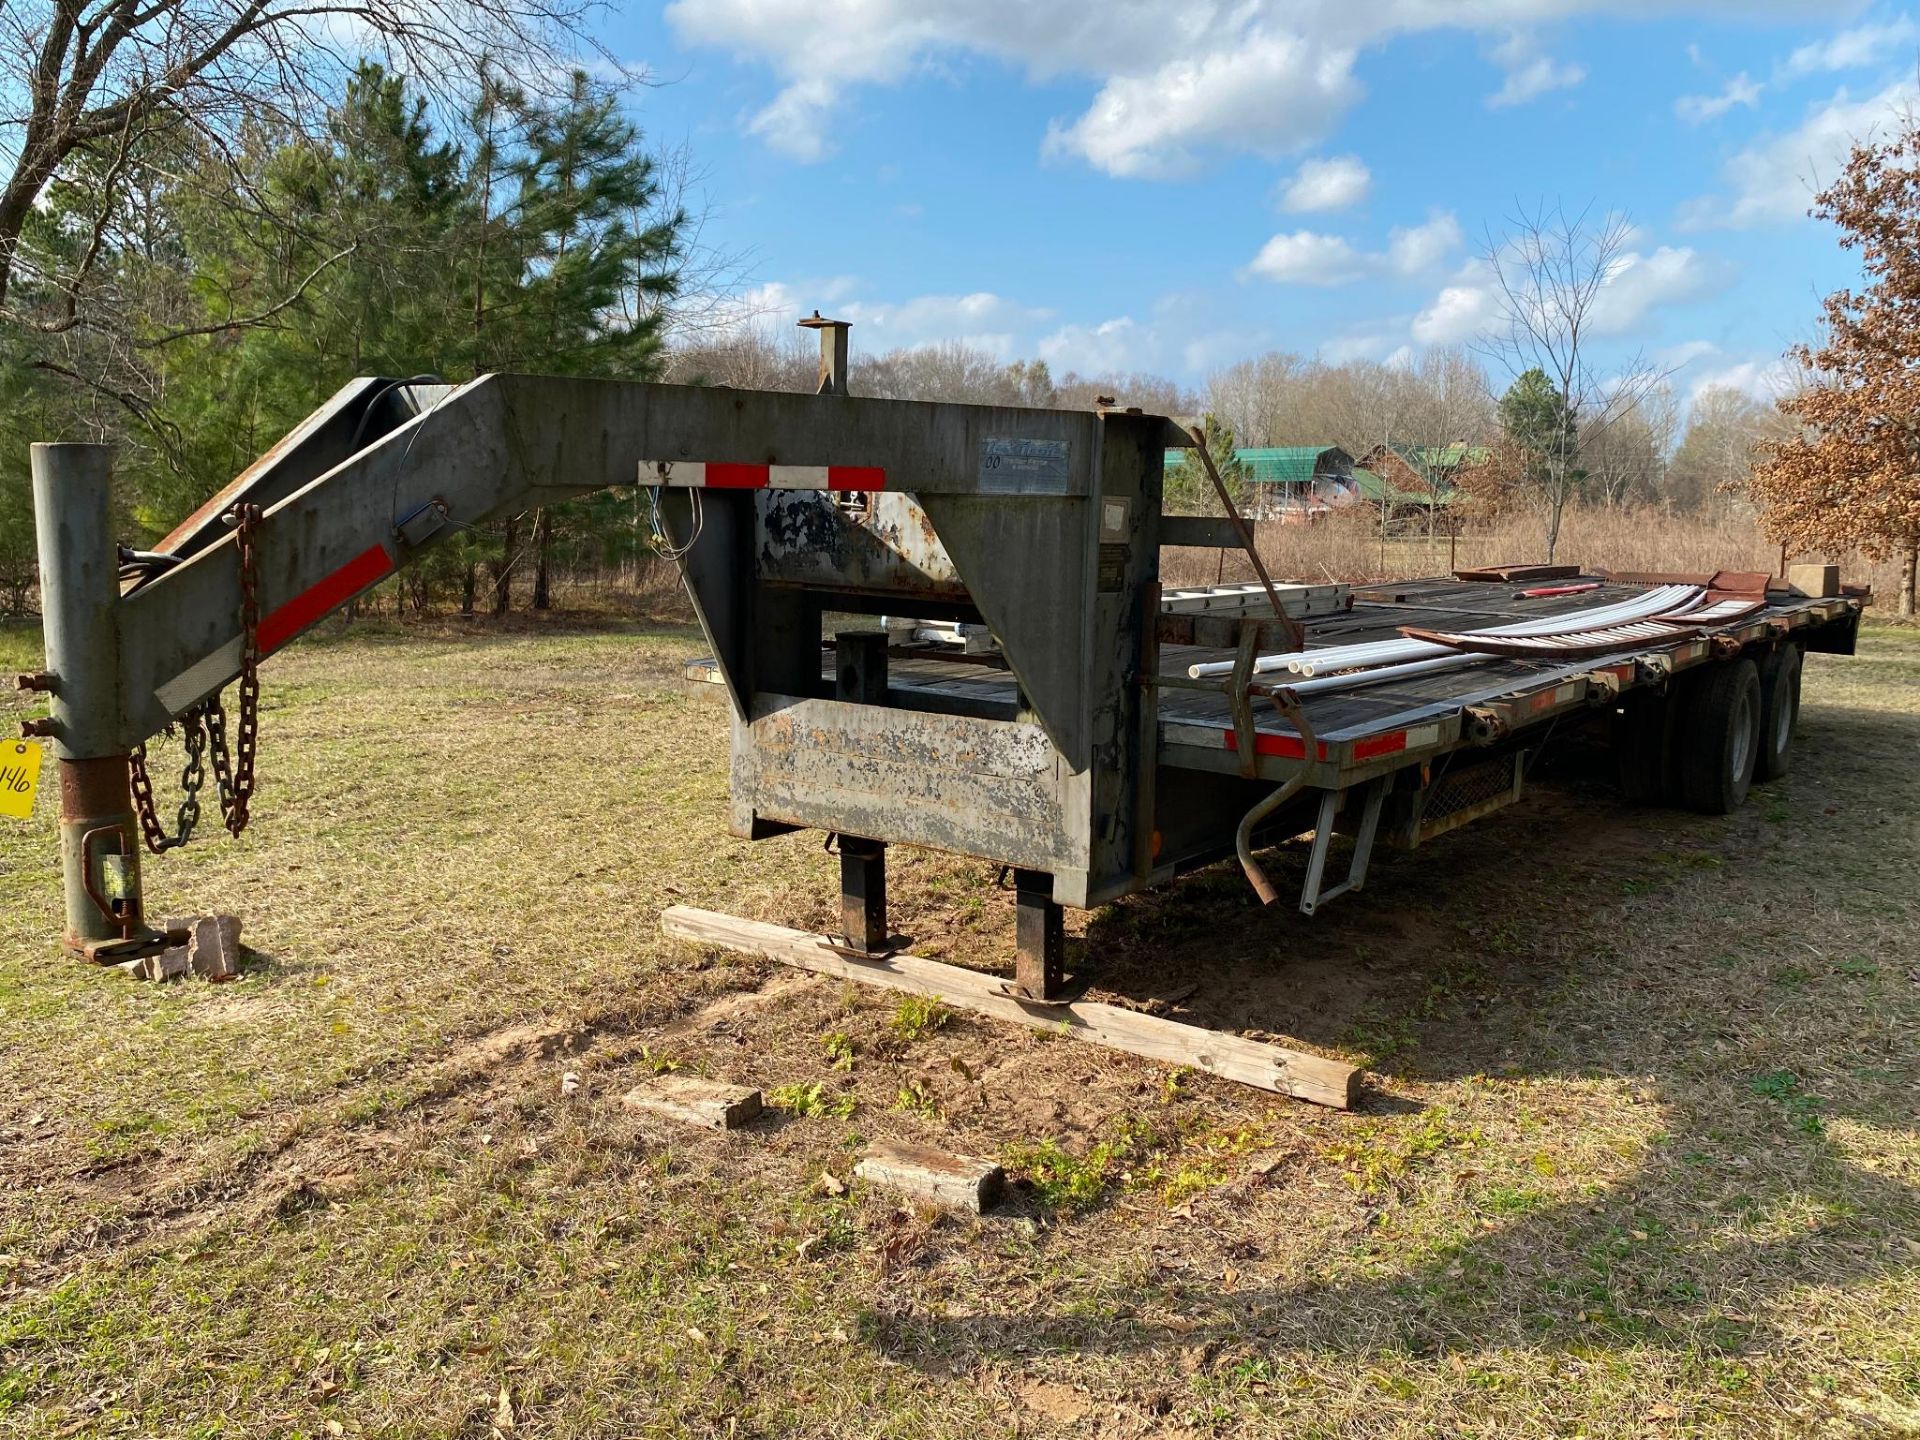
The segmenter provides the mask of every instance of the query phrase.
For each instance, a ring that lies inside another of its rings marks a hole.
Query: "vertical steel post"
[[[890,939],[886,912],[886,843],[862,837],[843,835],[839,838],[842,904],[842,928],[854,948],[872,953],[887,950]],[[887,687],[887,634],[883,632],[850,632],[836,634],[836,699],[860,704],[884,705]]]
[[[131,806],[127,751],[122,733],[121,671],[115,610],[119,600],[118,565],[110,508],[112,452],[105,444],[33,444],[31,458],[46,665],[51,678],[53,740],[58,765],[66,946],[90,954],[100,942],[137,938],[143,931],[139,855],[140,837]]]
[[[849,334],[851,322],[823,319],[817,310],[812,315],[799,321],[800,327],[818,330],[820,339],[819,383],[817,394],[848,395]]]
[[[1052,898],[1053,877],[1045,871],[1015,870],[1016,899],[1016,987],[1034,1000],[1054,1000],[1065,986],[1063,908]]]

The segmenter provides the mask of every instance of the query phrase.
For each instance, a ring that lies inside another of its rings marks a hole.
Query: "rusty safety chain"
[[[180,721],[187,760],[182,772],[183,795],[175,833],[169,835],[159,819],[143,741],[130,756],[131,790],[147,848],[156,855],[185,844],[197,823],[200,810],[198,794],[204,779],[203,751],[210,754],[226,828],[236,837],[247,827],[254,788],[258,730],[258,558],[254,535],[262,510],[257,504],[238,503],[225,516],[236,528],[241,587],[242,654],[239,681],[239,711],[233,752],[229,753],[225,710],[218,693],[182,713]]]
[[[197,823],[200,811],[199,792],[204,781],[206,736],[200,706],[183,713],[180,722],[186,759],[181,775],[182,798],[178,808],[176,833],[169,835],[160,823],[147,764],[145,741],[130,756],[130,781],[137,814],[147,848],[156,855],[185,844]],[[172,733],[174,726],[167,726],[167,733]]]

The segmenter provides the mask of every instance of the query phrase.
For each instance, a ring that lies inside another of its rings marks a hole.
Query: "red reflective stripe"
[[[1280,758],[1305,758],[1304,742],[1299,736],[1270,734],[1263,732],[1255,732],[1255,754]],[[1238,745],[1236,732],[1229,728],[1222,731],[1227,750],[1237,751]],[[1323,760],[1327,757],[1326,747],[1323,741],[1318,747],[1318,757]]]
[[[828,467],[828,489],[835,491],[879,491],[885,489],[886,471],[881,467],[835,465]]]
[[[769,483],[769,466],[728,463],[707,462],[705,469],[705,487],[710,488],[766,488]]]
[[[1352,758],[1357,761],[1404,751],[1407,747],[1407,734],[1405,730],[1357,740],[1352,747]]]
[[[257,629],[258,648],[262,654],[275,650],[298,633],[392,572],[395,567],[385,548],[377,543],[262,618]]]

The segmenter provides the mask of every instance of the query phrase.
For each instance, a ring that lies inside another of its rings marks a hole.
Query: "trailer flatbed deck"
[[[1768,590],[1761,608],[1728,624],[1698,626],[1690,639],[1629,647],[1604,655],[1538,659],[1489,656],[1462,668],[1321,691],[1298,699],[1318,746],[1310,766],[1299,733],[1269,704],[1252,705],[1257,777],[1281,780],[1307,766],[1315,784],[1347,785],[1407,762],[1413,753],[1445,751],[1478,740],[1517,732],[1667,680],[1722,650],[1795,632],[1809,633],[1857,614],[1857,601],[1844,597],[1808,597],[1779,588]],[[1464,581],[1449,576],[1359,586],[1348,610],[1303,621],[1308,650],[1401,638],[1401,626],[1466,631],[1580,612],[1641,594],[1648,586],[1585,573],[1564,583],[1595,587],[1572,594],[1527,597],[1539,582]],[[934,645],[894,646],[888,672],[889,704],[1010,721],[1019,714],[1019,683],[998,654],[956,657]],[[1246,774],[1237,751],[1233,699],[1226,693],[1163,687],[1156,703],[1162,765]],[[1236,652],[1222,646],[1159,645],[1156,674],[1177,684],[1197,664],[1232,661]],[[718,672],[710,659],[690,663],[688,680],[718,683]],[[822,679],[830,694],[835,662],[831,639],[823,646]],[[1268,673],[1258,679],[1282,685],[1291,677]]]

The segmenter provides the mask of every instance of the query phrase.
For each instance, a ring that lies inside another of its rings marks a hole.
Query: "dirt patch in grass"
[[[904,1014],[900,998],[660,939],[657,910],[680,901],[816,928],[834,919],[834,861],[804,835],[751,845],[726,837],[724,713],[677,688],[691,632],[626,620],[583,632],[370,632],[299,647],[270,666],[258,822],[242,842],[211,839],[151,865],[148,887],[162,909],[236,909],[259,953],[237,985],[152,987],[80,969],[52,954],[59,888],[47,815],[0,835],[0,1280],[0,1433],[223,1435],[1719,1434],[1910,1433],[1920,1422],[1920,1141],[1920,903],[1911,879],[1920,860],[1920,634],[1870,630],[1857,659],[1813,658],[1796,770],[1724,821],[1618,807],[1592,754],[1561,746],[1528,803],[1376,868],[1366,891],[1311,920],[1260,910],[1230,868],[1073,919],[1070,960],[1104,996],[1140,1002],[1178,992],[1182,1019],[1271,1035],[1369,1066],[1366,1103],[1343,1115],[964,1014]],[[1013,902],[984,863],[905,852],[890,877],[896,922],[921,952],[992,969],[1009,955]],[[1015,1186],[996,1212],[966,1220],[921,1210],[852,1177],[861,1145],[903,1138],[1003,1160]],[[681,1071],[806,1097],[729,1134],[692,1131],[624,1111],[618,1096],[648,1076]],[[0,631],[0,671],[30,663],[25,635]]]

